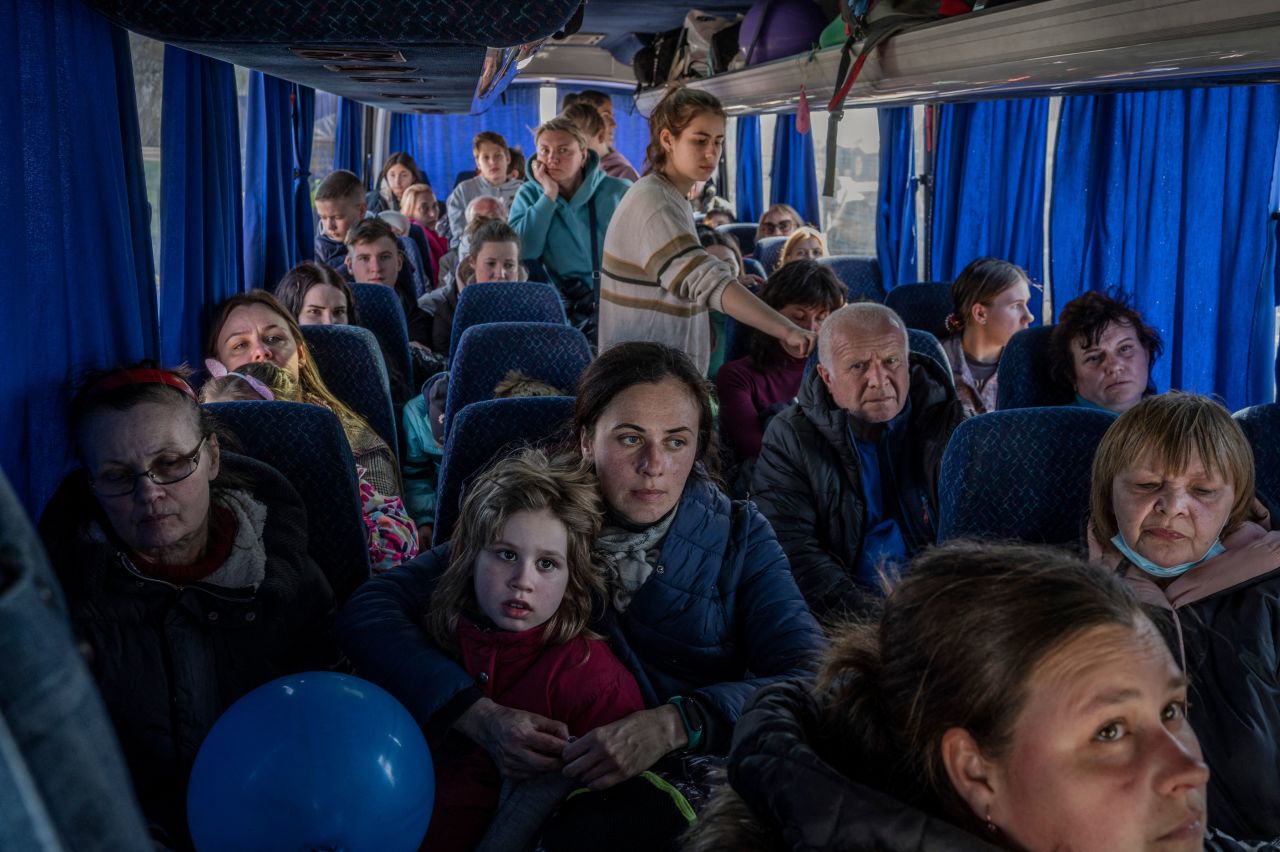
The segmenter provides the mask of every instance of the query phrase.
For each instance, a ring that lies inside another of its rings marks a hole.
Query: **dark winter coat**
[[[506,707],[528,711],[566,724],[571,736],[581,736],[599,726],[616,721],[645,708],[635,680],[603,642],[580,637],[565,644],[547,645],[543,640],[546,625],[519,633],[481,627],[466,618],[460,620],[457,633],[461,664],[485,696]],[[485,749],[458,733],[451,732],[431,742],[436,772],[436,803],[425,847],[436,852],[473,849],[484,835],[497,806],[502,783],[498,770]]]
[[[774,529],[790,561],[792,572],[813,613],[823,622],[866,609],[871,590],[855,581],[866,524],[866,508],[856,451],[849,442],[849,414],[837,407],[816,369],[803,380],[796,404],[774,417],[766,431],[752,481],[752,495]],[[951,434],[964,417],[962,407],[943,368],[930,357],[910,354],[910,410],[905,443],[913,452],[907,466],[909,482],[898,483],[901,493],[918,495],[920,503],[919,529],[930,542],[936,535],[937,481],[941,458]]]
[[[693,696],[716,718],[707,725],[728,733],[749,696],[762,685],[809,672],[824,641],[793,580],[768,522],[748,503],[733,503],[708,482],[690,479],[661,549],[660,562],[621,616],[605,619],[596,629],[609,636],[614,652],[636,677],[647,707],[657,706],[675,695]],[[339,641],[362,674],[393,693],[425,727],[444,731],[481,696],[470,675],[432,643],[419,625],[448,556],[445,544],[361,586],[343,609],[338,622]],[[727,735],[707,745],[708,751],[727,750]]]
[[[338,658],[332,640],[333,594],[323,572],[307,554],[307,518],[300,496],[277,471],[257,461],[222,452],[222,475],[251,483],[244,489],[267,510],[261,542],[266,556],[264,577],[257,587],[228,588],[199,582],[183,587],[141,575],[115,536],[101,532],[108,527],[81,471],[64,482],[42,517],[41,533],[66,596],[73,626],[90,650],[89,666],[106,702],[146,817],[162,826],[177,846],[188,846],[185,811],[187,779],[201,743],[220,714],[245,693],[281,675],[332,666]]]

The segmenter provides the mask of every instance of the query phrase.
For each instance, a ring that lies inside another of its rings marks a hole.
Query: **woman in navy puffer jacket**
[[[484,697],[474,677],[436,648],[420,625],[435,586],[447,563],[447,543],[360,587],[339,618],[339,641],[362,675],[390,690],[431,732],[458,731],[484,746],[507,778],[520,778],[557,770],[597,790],[641,774],[671,751],[725,754],[745,701],[762,685],[808,674],[825,640],[798,590],[768,521],[750,503],[732,502],[699,470],[713,437],[709,387],[685,355],[661,344],[634,342],[616,346],[599,357],[585,373],[577,391],[573,434],[585,458],[594,464],[608,511],[593,556],[606,577],[610,601],[595,629],[609,637],[616,653],[637,677],[647,708],[570,742],[563,723],[503,707]]]

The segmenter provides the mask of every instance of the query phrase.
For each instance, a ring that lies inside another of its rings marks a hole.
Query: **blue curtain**
[[[759,115],[737,117],[736,142],[736,171],[734,205],[739,222],[757,222],[764,213],[763,200],[760,127]]]
[[[772,167],[771,203],[787,203],[797,210],[806,221],[816,227],[821,227],[820,210],[812,133],[800,134],[796,127],[796,114],[778,116],[775,129]]]
[[[980,256],[998,257],[1021,266],[1035,283],[1043,283],[1045,170],[1048,111],[1048,98],[942,105],[939,110],[932,225],[932,279],[939,281],[952,281],[968,263]],[[1029,310],[1039,320],[1043,293],[1034,287]]]
[[[234,69],[230,64],[166,45],[163,84],[161,209],[163,241],[161,260],[160,319],[162,361],[200,365],[206,319],[211,308],[243,287],[241,184],[237,98]]]
[[[347,169],[363,179],[363,158],[362,154],[363,132],[363,104],[344,98],[339,98],[336,124],[334,169]]]
[[[292,194],[295,213],[295,225],[293,233],[296,248],[295,262],[314,259],[314,227],[316,222],[312,207],[311,194],[311,163],[314,138],[315,90],[309,87],[292,84],[290,96],[291,120],[293,147]]]
[[[1232,409],[1273,399],[1275,274],[1268,256],[1269,197],[1280,122],[1280,87],[1240,86],[1065,98],[1058,132],[1051,217],[1052,276],[1056,309],[1086,290],[1117,287],[1128,293],[1146,320],[1163,333],[1167,350],[1153,371],[1157,387],[1220,394]]]
[[[126,34],[76,0],[6,0],[3,18],[11,23],[0,31],[0,192],[16,215],[0,233],[0,251],[7,259],[6,309],[0,312],[0,336],[10,344],[0,384],[0,464],[31,514],[37,515],[71,464],[71,446],[65,423],[70,384],[84,369],[158,355],[155,284],[131,62]]]
[[[914,158],[913,115],[911,107],[878,110],[880,138],[876,239],[877,253],[886,290],[900,284],[917,282],[916,180]]]
[[[284,273],[298,262],[314,256],[311,241],[312,215],[308,209],[303,216],[302,200],[310,163],[299,166],[299,155],[310,154],[311,117],[313,113],[313,91],[254,70],[250,74],[246,115],[244,182],[244,272],[246,287],[271,289]],[[304,133],[309,137],[304,141],[295,139],[295,133]]]
[[[444,201],[453,187],[455,175],[463,171],[474,171],[475,165],[471,143],[475,134],[485,129],[501,133],[511,147],[520,147],[527,155],[533,151],[531,131],[539,125],[539,85],[512,85],[497,98],[498,109],[475,115],[392,115],[390,150],[409,152],[423,171],[431,178],[437,196]]]
[[[637,172],[643,174],[643,168],[646,158],[645,152],[649,141],[649,127],[647,118],[640,114],[637,110],[633,91],[629,89],[623,90],[592,85],[556,85],[556,105],[562,105],[565,95],[588,89],[593,89],[609,94],[613,103],[616,125],[614,147],[630,161]]]

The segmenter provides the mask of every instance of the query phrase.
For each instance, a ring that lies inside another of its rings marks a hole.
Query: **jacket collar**
[[[1168,610],[1176,610],[1280,570],[1280,531],[1269,532],[1255,523],[1247,522],[1223,541],[1226,552],[1204,562],[1176,578],[1162,589],[1144,572],[1132,566],[1126,566],[1125,578],[1143,601]]]

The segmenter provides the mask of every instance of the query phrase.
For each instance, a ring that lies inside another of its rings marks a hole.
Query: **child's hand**
[[[566,725],[539,715],[502,706],[486,698],[482,698],[460,717],[455,727],[486,749],[504,777],[515,779],[530,778],[542,773],[560,770],[563,765],[560,755],[568,740],[569,732]]]
[[[667,753],[687,744],[687,738],[677,710],[669,704],[654,709],[638,711],[616,722],[599,727],[567,744],[563,749],[564,774],[596,790],[607,789],[648,769]]]

